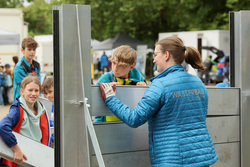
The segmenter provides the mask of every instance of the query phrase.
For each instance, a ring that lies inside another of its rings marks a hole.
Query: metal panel
[[[238,88],[207,88],[209,98],[208,105],[208,115],[239,115],[240,105],[240,100],[239,102],[240,94],[240,89]],[[117,86],[116,97],[129,106],[130,108],[134,108],[138,103],[141,99],[148,87],[126,86]],[[101,96],[101,94],[98,86],[92,86],[92,91],[93,93],[92,97],[92,101],[96,104],[92,107],[92,115],[101,116],[109,115],[113,115],[106,106]]]
[[[103,154],[111,153],[126,152],[131,151],[148,150],[148,125],[147,123],[137,128],[131,128],[125,124],[121,123],[104,123],[102,124],[98,124],[94,125],[98,140]]]
[[[240,89],[238,88],[207,88],[209,100],[208,101],[208,115],[239,115],[240,111]]]
[[[151,165],[150,166],[149,152],[147,151],[142,151],[138,152],[127,152],[123,153],[109,154],[103,155],[105,163],[107,167],[150,167]],[[99,167],[96,160],[95,156],[93,156],[92,163],[92,167]]]
[[[51,148],[47,146],[35,141],[31,139],[21,135],[15,132],[13,132],[18,142],[18,144],[24,154],[27,156],[28,160],[24,160],[22,165],[25,167],[32,167],[30,166],[39,167],[53,167],[54,165],[54,150]],[[1,137],[0,138],[0,158],[1,156],[3,157],[10,160],[13,160],[13,152],[5,143]]]
[[[139,152],[134,152],[122,153],[110,154],[104,155],[104,158],[106,166],[113,167],[118,167],[116,166],[123,167],[128,167],[126,166],[135,167],[148,167],[150,166],[149,155],[148,151],[143,151]],[[213,165],[210,166],[213,167],[240,167],[240,153],[239,155],[240,149],[240,143],[238,142],[234,142],[236,143],[231,143],[215,144],[215,148],[218,156],[219,158],[217,162]],[[93,158],[92,165],[92,167],[98,167],[97,162],[95,158]]]
[[[41,102],[43,102],[41,103],[45,106],[47,113],[47,114],[50,120],[51,118],[52,105],[52,101],[51,103],[48,99],[40,97],[39,98],[38,100]]]
[[[130,152],[142,150],[148,150],[148,127],[147,123],[137,128],[131,128],[125,124],[121,123],[103,123],[94,125],[102,152],[104,154],[116,153],[121,152],[126,152],[130,151]],[[211,137],[214,143],[239,142],[240,141],[239,122],[239,116],[226,116],[222,117],[208,117],[206,120],[208,129]]]
[[[86,167],[90,165],[90,162],[88,154],[89,149],[88,144],[87,130],[85,122],[84,106],[78,101],[84,101],[84,90],[83,85],[90,88],[90,79],[83,80],[82,77],[90,78],[90,65],[90,64],[85,67],[89,69],[84,69],[87,75],[83,77],[81,68],[85,61],[90,62],[90,14],[90,5],[62,5],[60,12],[60,73],[59,71],[60,79],[60,91],[61,95],[60,104],[60,110],[54,112],[60,112],[60,132],[61,146],[60,144],[61,154],[61,166],[78,166],[78,167],[82,166]],[[78,17],[82,21],[77,22],[77,19],[73,19]],[[79,44],[81,41],[82,45]]]
[[[116,93],[116,97],[122,101],[124,103],[128,105],[128,107],[133,108],[137,105],[146,91],[148,87],[134,86],[117,86]],[[99,86],[92,86],[92,101],[95,105],[92,106],[92,115],[97,116],[106,116],[113,115],[105,104],[102,98],[101,93],[99,89]]]
[[[234,15],[234,40],[235,40],[233,44],[230,45],[234,45],[234,49],[235,53],[233,53],[234,57],[234,62],[230,62],[230,63],[234,63],[234,67],[235,71],[234,70],[235,77],[234,75],[235,81],[234,79],[235,85],[235,87],[241,87],[242,80],[241,69],[241,63],[242,59],[240,53],[241,44],[240,39],[241,38],[240,31],[240,14],[239,12],[235,12]]]
[[[235,17],[234,19],[235,23],[235,33],[234,35],[235,39],[234,43],[235,47],[235,54],[234,52],[235,58],[235,78],[236,80],[234,85],[241,88],[241,145],[241,166],[244,167],[248,167],[250,163],[249,155],[250,153],[250,143],[249,145],[250,137],[250,121],[249,123],[250,113],[249,109],[250,107],[250,77],[249,73],[250,69],[249,65],[250,63],[250,55],[249,57],[250,49],[250,11],[239,11],[241,12],[236,12],[234,13]]]
[[[242,166],[240,164],[240,143],[238,142],[234,142],[236,143],[231,143],[215,144],[214,146],[217,154],[219,158],[217,162],[213,165],[209,166],[212,167],[238,167]]]
[[[235,142],[239,142],[240,140],[239,116],[225,116],[223,117],[209,117],[206,119],[207,127],[211,137],[214,144],[218,143]]]

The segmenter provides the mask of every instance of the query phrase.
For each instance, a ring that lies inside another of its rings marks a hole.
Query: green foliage
[[[23,0],[0,0],[0,8],[11,8],[22,7],[23,5],[22,6]]]
[[[33,3],[27,7],[23,7],[23,2],[23,0],[0,0],[0,7],[4,8],[19,7],[23,8],[24,16],[25,21],[29,23],[29,35],[52,34],[52,5],[73,4],[91,5],[91,33],[93,39],[102,40],[111,37],[120,32],[124,32],[135,38],[148,42],[154,43],[158,38],[158,32],[169,32],[186,31],[199,30],[222,29],[229,29],[228,25],[229,23],[229,12],[231,11],[250,10],[250,0],[139,0],[88,0],[52,0],[50,4],[46,3],[45,0],[28,0]]]
[[[51,5],[46,3],[45,0],[34,0],[32,5],[29,6],[25,8],[23,8],[24,18],[25,21],[29,23],[29,35],[34,36],[32,35],[43,34],[52,34],[52,7]]]

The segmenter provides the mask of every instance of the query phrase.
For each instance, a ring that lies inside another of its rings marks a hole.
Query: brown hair
[[[18,56],[14,56],[12,57],[14,64],[15,62],[15,66],[18,62]]]
[[[132,65],[136,63],[137,56],[137,52],[134,49],[127,45],[122,45],[118,47],[117,47],[114,52],[112,57],[108,59],[111,61],[111,62],[119,65]]]
[[[32,82],[37,83],[35,84],[39,85],[39,90],[41,90],[41,86],[40,82],[38,78],[38,76],[34,76],[31,74],[30,74],[24,78],[21,83],[20,86],[21,89],[25,89],[26,85]]]
[[[203,70],[206,68],[203,66],[200,54],[198,50],[192,47],[188,46],[184,46],[183,41],[179,38],[175,36],[171,36],[163,39],[157,42],[155,45],[159,45],[161,46],[160,49],[163,53],[164,52],[168,51],[173,58],[175,62],[176,63],[181,65],[184,60],[194,68],[196,69]]]
[[[53,78],[49,78],[45,79],[42,85],[42,93],[46,95],[48,90],[49,90],[49,88],[53,87],[54,81],[53,83]]]
[[[30,48],[35,49],[38,47],[38,43],[31,37],[26,37],[28,38],[24,38],[22,41],[22,49],[25,49],[26,47]]]

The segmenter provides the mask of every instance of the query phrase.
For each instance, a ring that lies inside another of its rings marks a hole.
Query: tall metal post
[[[91,89],[86,89],[91,86],[90,66],[91,50],[90,44],[91,38],[90,9],[90,5],[62,5],[53,7],[54,21],[54,44],[55,68],[54,68],[55,84],[55,138],[56,166],[66,167],[70,166],[85,167],[90,167],[89,145],[87,127],[85,120],[85,113],[84,113],[86,106],[85,97],[90,97],[91,93]]]
[[[250,163],[249,155],[250,153],[250,143],[249,145],[250,137],[250,125],[249,121],[250,115],[250,77],[249,73],[250,69],[250,40],[250,11],[240,11],[238,12],[232,12],[230,22],[235,24],[230,24],[231,34],[231,39],[233,39],[230,44],[232,49],[230,53],[234,60],[234,61],[230,63],[233,63],[234,71],[235,71],[233,79],[234,79],[233,83],[235,83],[235,87],[241,87],[241,114],[240,112],[241,120],[241,167],[248,167]]]

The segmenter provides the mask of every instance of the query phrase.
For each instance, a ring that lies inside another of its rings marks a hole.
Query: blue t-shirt
[[[108,58],[106,54],[103,54],[100,59],[101,66],[103,67],[107,67],[108,65]]]

